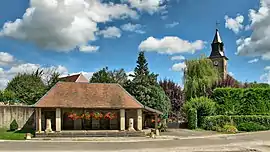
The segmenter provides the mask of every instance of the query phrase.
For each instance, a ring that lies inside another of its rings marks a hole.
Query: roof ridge
[[[145,106],[140,102],[126,90],[124,87],[117,83],[118,86],[123,90],[124,90],[125,94],[126,93],[134,100],[140,105],[143,107],[141,108],[145,108]]]

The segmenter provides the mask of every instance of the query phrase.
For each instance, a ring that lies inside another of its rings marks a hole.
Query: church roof
[[[218,29],[216,29],[215,37],[214,38],[212,43],[222,43],[222,42]]]

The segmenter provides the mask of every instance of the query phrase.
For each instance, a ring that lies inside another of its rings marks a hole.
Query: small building
[[[140,131],[147,126],[147,119],[150,115],[155,117],[155,126],[157,127],[157,120],[158,115],[162,114],[161,112],[143,105],[132,96],[119,84],[101,83],[96,83],[76,82],[79,77],[84,77],[81,75],[71,80],[74,82],[59,82],[46,93],[34,106],[36,109],[36,129],[37,133],[41,133],[46,130],[48,123],[50,123],[51,129],[56,132],[75,130],[118,130],[123,131],[128,130],[129,124],[132,118],[133,122],[134,130]]]
[[[81,73],[78,74],[70,75],[62,77],[60,77],[60,81],[69,82],[83,82],[88,83],[89,81],[90,80],[86,80],[88,79]]]

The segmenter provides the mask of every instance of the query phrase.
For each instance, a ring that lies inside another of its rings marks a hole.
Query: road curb
[[[197,139],[210,138],[227,137],[243,135],[248,135],[258,133],[263,133],[268,131],[261,131],[259,132],[250,132],[246,133],[230,134],[219,134],[203,136],[191,136],[187,137],[171,136],[159,136],[155,138],[152,138],[146,137],[142,139],[141,137],[125,137],[121,138],[117,137],[116,138],[112,137],[94,138],[95,137],[83,138],[34,138],[30,140],[0,140],[0,142],[135,142],[156,141],[175,140],[182,140]]]

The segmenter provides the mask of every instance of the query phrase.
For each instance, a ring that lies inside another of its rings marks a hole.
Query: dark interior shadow
[[[34,130],[35,126],[35,118],[34,120],[35,116],[35,112],[32,113],[32,114],[24,125],[21,129],[21,130],[16,131],[15,133],[29,133],[34,134],[35,132],[35,128]]]

